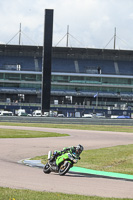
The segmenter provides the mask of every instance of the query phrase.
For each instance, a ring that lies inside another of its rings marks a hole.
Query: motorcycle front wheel
[[[44,173],[49,174],[51,172],[50,167],[50,165],[48,163],[44,166],[43,171]]]
[[[66,174],[69,170],[71,167],[71,163],[67,162],[64,166],[64,164],[61,165],[59,171],[59,175],[61,175],[61,176]]]

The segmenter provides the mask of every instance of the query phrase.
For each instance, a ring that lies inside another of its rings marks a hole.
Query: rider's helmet
[[[76,152],[77,154],[81,154],[81,153],[84,149],[82,145],[78,144],[80,145],[76,146]]]

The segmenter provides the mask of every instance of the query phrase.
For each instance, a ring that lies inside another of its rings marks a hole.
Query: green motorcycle
[[[52,173],[50,172],[55,172],[62,176],[63,175],[65,175],[74,164],[77,163],[79,158],[78,159],[76,155],[74,154],[76,153],[65,153],[59,156],[57,156],[55,160],[51,162],[50,159],[52,155],[52,153],[53,152],[49,151],[48,156],[48,161],[45,165],[43,169],[43,172],[47,174]]]

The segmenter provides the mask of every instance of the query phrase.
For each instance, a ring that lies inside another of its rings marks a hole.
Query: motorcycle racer
[[[74,153],[76,157],[80,160],[80,155],[84,149],[82,145],[78,144],[80,145],[68,147],[63,148],[63,150],[61,151],[55,150],[53,153],[53,155],[51,159],[50,158],[50,162],[52,162],[59,156],[66,153]]]

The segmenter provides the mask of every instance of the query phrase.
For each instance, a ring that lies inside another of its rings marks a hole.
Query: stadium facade
[[[104,49],[82,48],[58,47],[52,47],[52,63],[51,86],[51,105],[76,105],[76,108],[80,107],[83,108],[94,108],[103,107],[109,110],[113,109],[124,110],[131,110],[133,106],[133,51],[122,50]],[[0,45],[0,102],[5,102],[10,99],[11,104],[18,102],[25,103],[41,103],[42,66],[42,46],[9,45]]]

